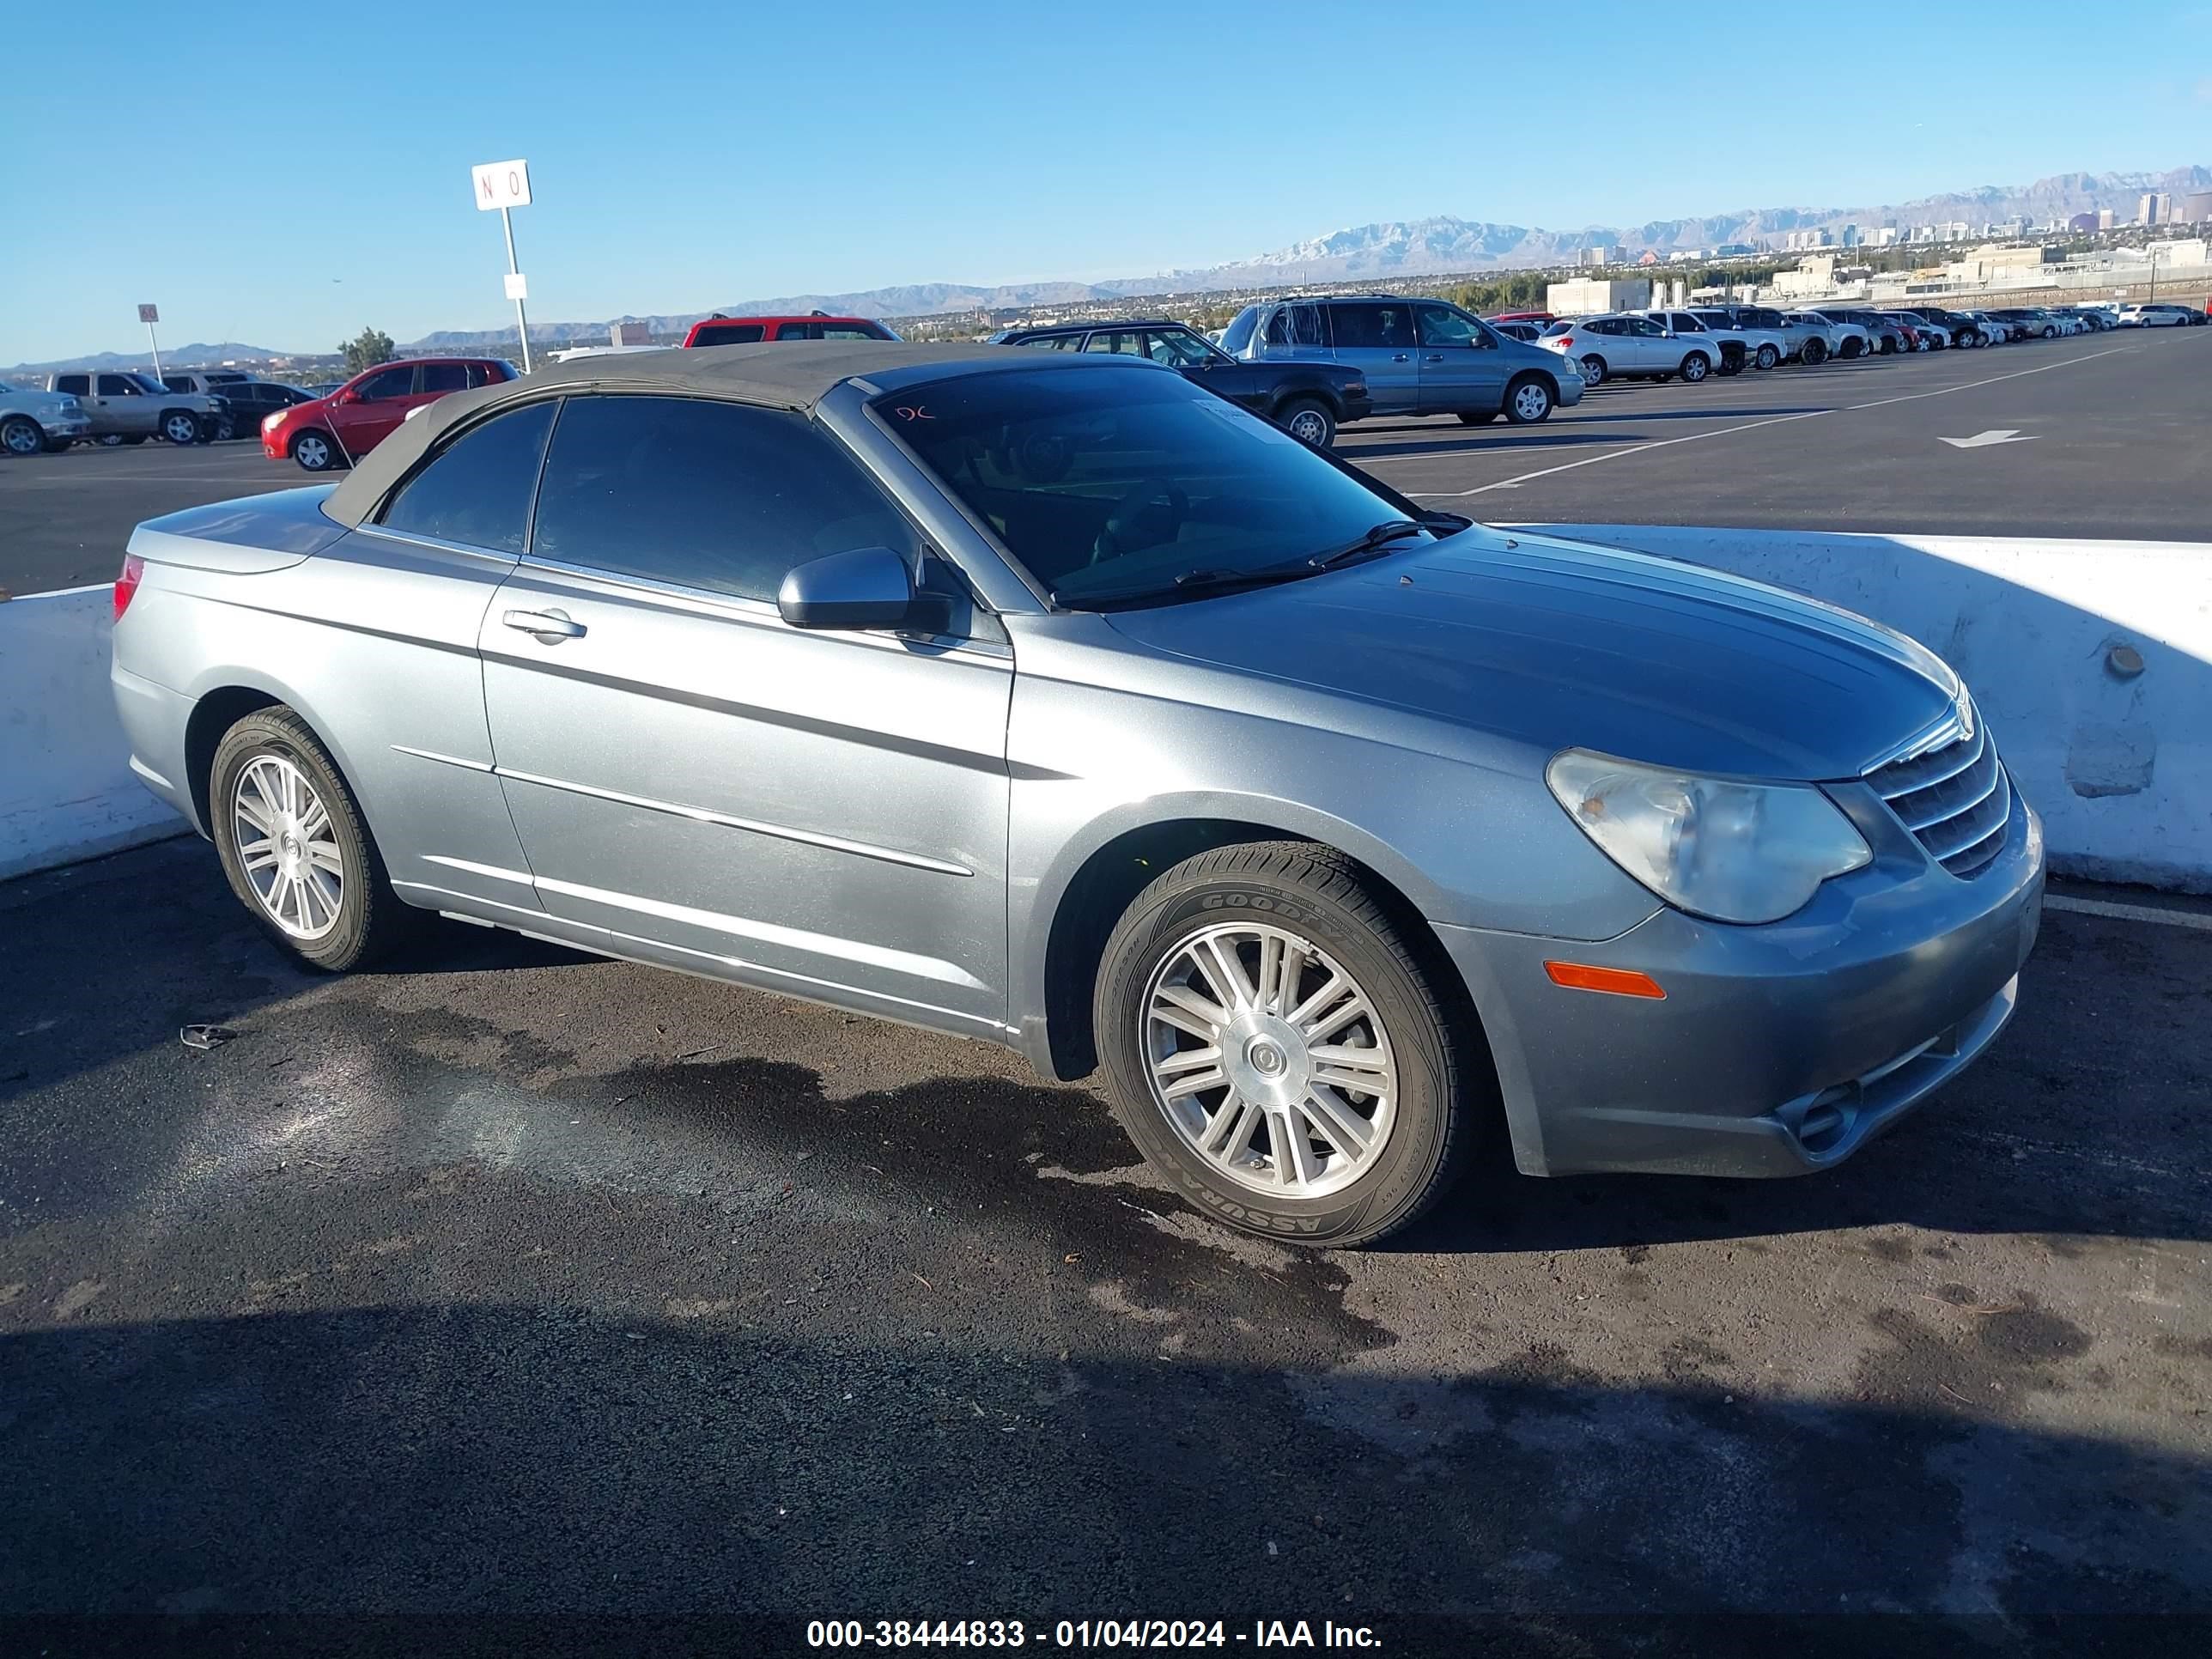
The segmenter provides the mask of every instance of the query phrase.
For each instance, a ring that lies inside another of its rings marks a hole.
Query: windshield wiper
[[[1092,610],[1110,606],[1176,601],[1188,597],[1296,580],[1311,574],[1307,566],[1300,565],[1253,568],[1198,568],[1177,574],[1165,583],[1089,592],[1063,593],[1056,590],[1051,594],[1054,603],[1071,609]]]
[[[1349,545],[1313,556],[1304,562],[1309,568],[1326,571],[1378,550],[1392,542],[1430,531],[1430,526],[1412,520],[1396,520],[1377,524]]]

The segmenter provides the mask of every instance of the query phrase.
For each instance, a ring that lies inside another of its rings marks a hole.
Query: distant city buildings
[[[2147,226],[2170,222],[2172,216],[2172,196],[2166,192],[2146,192],[2139,197],[2136,223]]]
[[[1832,240],[1831,234],[1826,228],[1808,228],[1785,233],[1782,246],[1784,251],[1796,251],[1822,248],[1832,245]]]
[[[1626,264],[1628,252],[1624,246],[1615,244],[1594,246],[1578,250],[1576,264],[1580,268],[1601,268],[1607,265]]]

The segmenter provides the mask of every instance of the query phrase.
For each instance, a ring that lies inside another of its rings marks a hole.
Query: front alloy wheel
[[[1224,847],[1183,861],[1153,881],[1124,913],[1106,944],[1094,997],[1094,1028],[1113,1107],[1132,1139],[1181,1194],[1218,1221],[1279,1239],[1341,1246],[1368,1243],[1407,1224],[1450,1184],[1484,1120],[1466,1079],[1488,1074],[1466,1031],[1468,1017],[1448,1013],[1443,989],[1356,866],[1326,848],[1295,842]]]
[[[1391,1047],[1370,998],[1353,976],[1311,941],[1286,928],[1224,923],[1191,933],[1168,951],[1147,989],[1145,1040],[1152,1099],[1189,1150],[1233,1183],[1278,1198],[1317,1199],[1348,1185],[1386,1146],[1394,1124],[1398,1079]]]
[[[43,428],[27,416],[11,416],[0,424],[0,446],[14,455],[27,456],[40,453],[46,446],[46,439]]]
[[[1529,378],[1516,383],[1508,394],[1505,409],[1509,421],[1516,425],[1540,423],[1547,418],[1553,410],[1553,400],[1550,387],[1541,380]]]
[[[331,444],[319,433],[308,432],[299,437],[293,446],[293,457],[301,468],[312,472],[328,470],[334,465],[335,456]]]

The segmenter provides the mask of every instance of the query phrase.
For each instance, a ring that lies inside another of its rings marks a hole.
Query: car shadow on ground
[[[0,1335],[11,1449],[0,1569],[0,1641],[22,1652],[434,1651],[801,1653],[805,1617],[1091,1616],[1146,1608],[1209,1619],[1402,1617],[1384,1645],[1401,1653],[1757,1655],[2180,1653],[2212,1608],[2212,1477],[2197,1457],[1893,1400],[1906,1379],[1875,1375],[1856,1402],[1740,1396],[1696,1382],[1610,1384],[1539,1342],[1489,1370],[1418,1377],[1163,1354],[1160,1325],[1100,1316],[998,1346],[918,1328],[905,1340],[854,1340],[810,1297],[790,1307],[741,1281],[678,1316],[616,1305],[412,1304],[395,1273],[396,1304],[264,1309],[182,1320],[106,1316]],[[1987,1354],[1959,1377],[2031,1392],[2041,1360]],[[726,1632],[729,1646],[665,1645],[696,1618],[780,1620]],[[590,1615],[649,1616],[655,1628],[603,1629]]]
[[[918,1193],[950,1192],[994,1207],[1049,1207],[1029,1162],[1132,1188],[1131,1200],[1167,1212],[1188,1208],[1139,1158],[1091,1089],[1044,1084],[1012,1055],[713,984],[453,923],[435,927],[392,972],[336,980],[298,970],[242,915],[204,844],[186,842],[138,850],[65,875],[0,915],[30,947],[0,967],[12,1036],[0,1045],[0,1103],[38,1096],[73,1115],[68,1133],[28,1136],[1,1167],[17,1201],[72,1202],[98,1190],[121,1160],[190,1161],[194,1135],[223,1141],[222,1158],[285,1145],[307,1098],[337,1111],[404,1101],[438,1115],[495,1089],[516,1121],[566,1122],[565,1110],[617,1099],[626,1132],[713,1163],[735,1143],[862,1170],[879,1140],[915,1139],[901,1167]],[[2212,985],[2212,935],[2053,914],[2022,979],[2021,1014],[1987,1056],[1891,1133],[1833,1171],[1792,1181],[1518,1176],[1496,1144],[1470,1179],[1388,1249],[1456,1253],[1610,1249],[1909,1223],[1938,1231],[2197,1239],[2212,1238],[2212,1188],[2199,1117],[2183,1104],[2212,1097],[2212,1025],[2200,1018]],[[854,1048],[835,1078],[760,1044],[801,1020]],[[137,1127],[89,1103],[149,1075],[172,1077],[179,1109],[156,1109]],[[193,1020],[245,1028],[252,1041],[196,1055],[179,1047],[178,1027]],[[106,900],[154,886],[165,896],[134,915]]]

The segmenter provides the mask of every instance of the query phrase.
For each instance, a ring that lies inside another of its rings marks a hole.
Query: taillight
[[[126,556],[120,572],[113,586],[113,616],[118,621],[123,617],[139,586],[144,566],[144,560],[136,556]]]
[[[1571,348],[1574,343],[1574,337],[1571,335],[1556,337],[1553,343],[1557,348],[1564,349]]]

